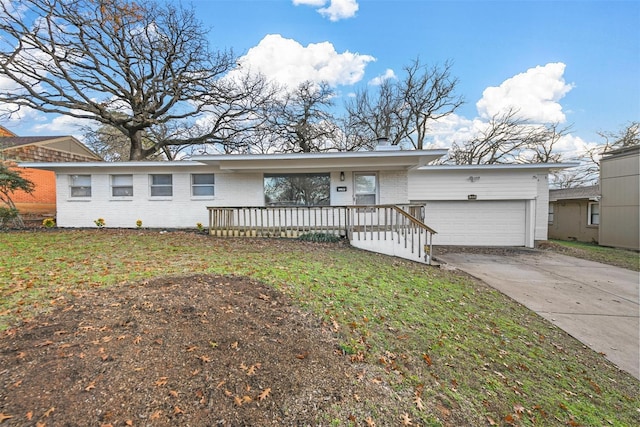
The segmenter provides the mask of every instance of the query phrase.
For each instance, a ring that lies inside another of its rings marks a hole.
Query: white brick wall
[[[198,167],[169,169],[160,168],[134,169],[127,170],[102,168],[93,170],[99,173],[91,173],[91,198],[70,197],[69,174],[89,174],[86,170],[79,169],[70,173],[58,174],[56,178],[57,196],[57,224],[61,227],[95,227],[94,220],[103,217],[108,227],[134,228],[138,219],[142,220],[144,227],[163,228],[194,228],[198,222],[208,226],[208,215],[207,206],[260,206],[264,204],[262,174],[237,174],[214,172],[211,167],[199,166]],[[191,173],[215,173],[215,195],[211,197],[191,197]],[[173,197],[150,197],[149,174],[171,173],[173,177]],[[133,173],[133,185],[134,197],[111,197],[111,175]]]
[[[379,204],[405,204],[409,202],[408,193],[408,176],[406,171],[381,171],[378,176],[379,182]]]

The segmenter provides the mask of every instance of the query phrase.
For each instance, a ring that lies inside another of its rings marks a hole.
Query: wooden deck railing
[[[374,206],[309,206],[257,207],[208,207],[209,215],[209,233],[216,236],[227,237],[283,237],[294,238],[306,233],[319,233],[332,234],[348,238],[353,245],[364,249],[430,262],[432,251],[432,236],[436,232],[423,223],[422,205],[376,205]]]
[[[347,225],[346,221],[347,216],[345,207],[337,206],[288,206],[284,207],[208,207],[209,213],[209,226],[210,234],[218,236],[257,237],[297,237],[306,233],[322,233],[346,236]]]
[[[404,258],[424,260],[430,264],[433,251],[432,239],[436,231],[424,224],[422,217],[422,206],[416,205],[377,205],[375,206],[349,206],[350,224],[348,237],[353,245],[378,252],[399,256]],[[390,243],[385,247],[384,242]]]

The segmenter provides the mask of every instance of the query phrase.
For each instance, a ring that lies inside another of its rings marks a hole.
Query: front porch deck
[[[251,207],[208,207],[209,215],[209,235],[221,237],[270,237],[295,238],[307,233],[318,233],[331,234],[347,238],[353,246],[372,251],[419,261],[430,263],[432,252],[432,237],[436,232],[422,222],[422,205],[377,205],[373,206],[307,206]]]

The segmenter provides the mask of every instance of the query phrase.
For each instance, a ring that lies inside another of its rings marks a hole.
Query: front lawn
[[[13,232],[0,234],[0,331],[8,336],[37,322],[51,312],[72,306],[81,293],[83,302],[93,292],[112,290],[114,294],[154,278],[200,274],[233,275],[263,282],[287,295],[305,313],[311,313],[339,341],[335,350],[359,371],[376,373],[370,380],[387,388],[397,397],[396,401],[370,402],[370,418],[317,414],[318,425],[496,425],[621,426],[640,425],[640,382],[529,310],[482,283],[458,273],[357,250],[342,244],[323,244],[271,239],[219,239],[188,232],[159,233],[155,231],[105,229],[43,232]],[[6,340],[0,340],[0,354],[11,354]],[[251,311],[250,300],[245,307],[231,307],[236,311]],[[349,414],[349,407],[341,408],[339,414]],[[4,408],[0,400],[0,423]],[[11,397],[8,389],[1,394]]]
[[[634,251],[622,249],[601,246],[591,243],[557,240],[551,240],[539,244],[540,248],[546,250],[551,250],[571,256],[601,263],[620,267],[636,271],[640,271],[640,254]]]

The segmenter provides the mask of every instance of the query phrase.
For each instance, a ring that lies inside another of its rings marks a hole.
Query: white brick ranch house
[[[329,232],[347,236],[355,246],[393,255],[429,260],[432,245],[517,246],[533,247],[535,241],[547,239],[548,191],[548,173],[574,164],[481,165],[467,166],[429,165],[446,154],[446,150],[377,150],[372,151],[289,154],[203,155],[180,161],[150,162],[25,163],[20,166],[50,170],[56,172],[57,227],[95,227],[94,220],[104,218],[107,227],[135,228],[139,219],[146,228],[194,228],[199,222],[218,236],[294,236],[306,232]]]

